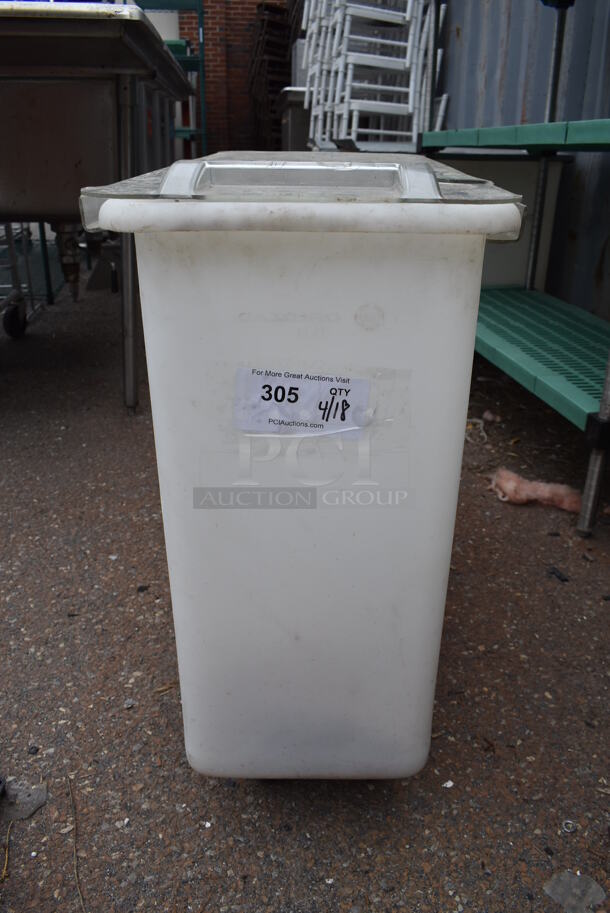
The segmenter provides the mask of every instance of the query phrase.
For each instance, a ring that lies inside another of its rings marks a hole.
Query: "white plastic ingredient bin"
[[[196,770],[212,775],[243,777],[397,777],[416,773],[428,756],[435,684],[458,489],[485,238],[516,238],[522,211],[514,195],[420,156],[375,157],[367,154],[229,153],[192,161],[106,187],[83,189],[81,205],[86,228],[135,233],[148,369],[179,666],[187,756]]]

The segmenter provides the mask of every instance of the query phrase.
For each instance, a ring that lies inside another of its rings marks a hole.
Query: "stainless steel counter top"
[[[184,100],[193,92],[184,73],[164,44],[159,34],[139,7],[98,3],[0,2],[0,78],[75,77],[91,78],[118,75],[133,75],[149,79],[177,100]]]

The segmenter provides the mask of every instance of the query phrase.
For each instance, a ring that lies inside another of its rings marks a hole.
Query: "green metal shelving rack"
[[[610,342],[610,324],[576,307],[545,293],[519,288],[484,288],[481,293],[476,346],[478,352],[582,430],[586,427],[588,415],[598,413],[603,389]]]
[[[610,433],[610,324],[582,309],[534,289],[527,287],[482,289],[475,345],[478,352],[586,433],[593,448],[578,527],[583,534],[590,534],[600,487],[606,449],[610,449]],[[422,137],[422,150],[432,153],[441,149],[467,150],[522,149],[541,157],[542,170],[549,153],[568,151],[610,151],[610,119],[555,122],[427,132]],[[544,179],[537,193],[536,208],[544,203]]]
[[[166,41],[168,48],[185,72],[197,72],[199,77],[200,129],[194,128],[176,128],[175,133],[176,137],[189,140],[197,137],[200,141],[201,155],[205,156],[207,151],[206,136],[205,76],[204,39],[204,15],[203,0],[139,0],[138,4],[143,11],[165,12],[196,11],[198,19],[199,54],[195,55],[187,55],[187,42],[182,40]]]
[[[422,139],[422,149],[430,151],[445,147],[524,149],[533,152],[556,151],[599,151],[610,150],[610,118],[597,120],[571,121],[438,131],[424,133]]]

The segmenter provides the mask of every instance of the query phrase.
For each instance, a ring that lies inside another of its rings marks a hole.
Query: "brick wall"
[[[204,0],[204,46],[207,135],[208,153],[229,149],[242,149],[253,148],[255,131],[253,110],[248,87],[248,73],[252,49],[257,0]],[[198,51],[198,28],[197,13],[190,12],[180,12],[180,36],[191,41],[194,51]]]

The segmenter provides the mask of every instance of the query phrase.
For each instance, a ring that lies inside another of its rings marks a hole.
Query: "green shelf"
[[[589,414],[598,413],[610,345],[610,324],[581,309],[545,293],[517,288],[487,288],[482,290],[476,336],[476,351],[517,381],[583,431]]]
[[[195,128],[189,127],[174,127],[174,135],[176,139],[191,140],[197,137],[201,136],[201,130]]]
[[[188,49],[189,42],[185,39],[168,39],[164,42],[168,49],[175,55],[182,54],[186,54]]]
[[[199,57],[195,55],[177,54],[173,54],[176,60],[185,72],[199,72]]]
[[[447,147],[491,148],[521,148],[533,151],[552,150],[597,150],[610,149],[610,119],[599,119],[588,121],[576,121],[515,125],[455,130],[433,131],[424,133],[422,139],[422,149],[437,149]]]

